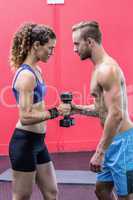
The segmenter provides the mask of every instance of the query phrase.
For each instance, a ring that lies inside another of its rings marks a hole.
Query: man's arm
[[[87,116],[95,117],[99,117],[99,113],[97,112],[94,104],[90,104],[92,105],[72,105],[72,109],[71,114],[79,114]]]
[[[113,138],[116,134],[121,124],[123,117],[123,98],[122,94],[121,83],[118,73],[117,69],[113,68],[111,68],[106,71],[102,73],[101,74],[101,80],[99,74],[99,83],[102,87],[103,88],[103,92],[105,104],[108,110],[108,114],[106,119],[105,122],[104,127],[103,134],[97,147],[96,152],[98,154],[102,154],[105,152],[112,141]]]

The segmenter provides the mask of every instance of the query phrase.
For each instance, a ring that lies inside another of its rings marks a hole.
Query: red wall
[[[133,0],[113,0],[109,1],[105,0],[65,0],[65,5],[47,5],[45,0],[31,0],[27,1],[19,0],[0,0],[0,24],[1,28],[0,35],[0,111],[0,154],[8,154],[8,144],[17,120],[18,114],[14,99],[11,90],[11,86],[12,74],[10,70],[8,61],[9,51],[12,35],[19,25],[24,22],[29,21],[40,23],[48,24],[55,29],[57,36],[57,44],[54,55],[47,64],[41,64],[46,82],[48,86],[48,90],[46,100],[48,107],[56,105],[59,100],[59,93],[62,91],[72,91],[75,95],[74,99],[76,103],[85,104],[90,102],[89,89],[89,85],[92,67],[92,64],[88,61],[81,62],[78,56],[74,55],[71,34],[71,28],[73,24],[83,20],[96,20],[100,22],[103,35],[103,45],[111,55],[117,59],[125,73],[127,81],[129,102],[129,109],[131,116],[133,113],[133,96],[132,98],[133,88],[132,70],[133,64],[132,54],[133,34],[133,14],[132,10],[133,4]],[[58,119],[48,122],[48,127],[46,140],[50,151],[69,151],[90,150],[95,149],[97,143],[102,132],[98,119],[76,116],[76,125],[68,129],[60,128],[58,125],[59,120]]]

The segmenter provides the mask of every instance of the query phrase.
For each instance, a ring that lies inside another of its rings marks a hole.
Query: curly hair
[[[96,42],[100,44],[102,40],[102,34],[100,30],[100,28],[98,22],[94,21],[83,21],[73,26],[72,29],[73,32],[77,30],[81,29],[83,30],[81,34],[81,35],[85,40],[89,37],[93,38]]]
[[[39,41],[41,46],[42,45],[43,45],[49,41],[49,39],[56,39],[56,36],[53,30],[49,27],[41,24],[30,23],[26,23],[21,26],[20,27],[16,33],[14,34],[10,51],[10,59],[9,57],[11,67],[13,67],[16,69],[18,69],[22,63],[23,63],[27,56],[27,55],[30,50],[32,46],[35,41]]]

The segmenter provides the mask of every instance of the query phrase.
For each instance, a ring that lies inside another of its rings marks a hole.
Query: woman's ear
[[[40,42],[39,41],[35,41],[33,44],[33,48],[34,50],[38,50],[39,45],[40,47]]]

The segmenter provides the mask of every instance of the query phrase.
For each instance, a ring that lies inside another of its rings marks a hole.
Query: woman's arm
[[[27,71],[23,71],[19,76],[16,85],[17,89],[19,92],[19,114],[20,120],[23,125],[27,125],[39,123],[43,121],[47,120],[51,118],[50,112],[48,111],[39,111],[35,109],[33,109],[33,95],[34,89],[36,82],[34,75],[31,72]]]

